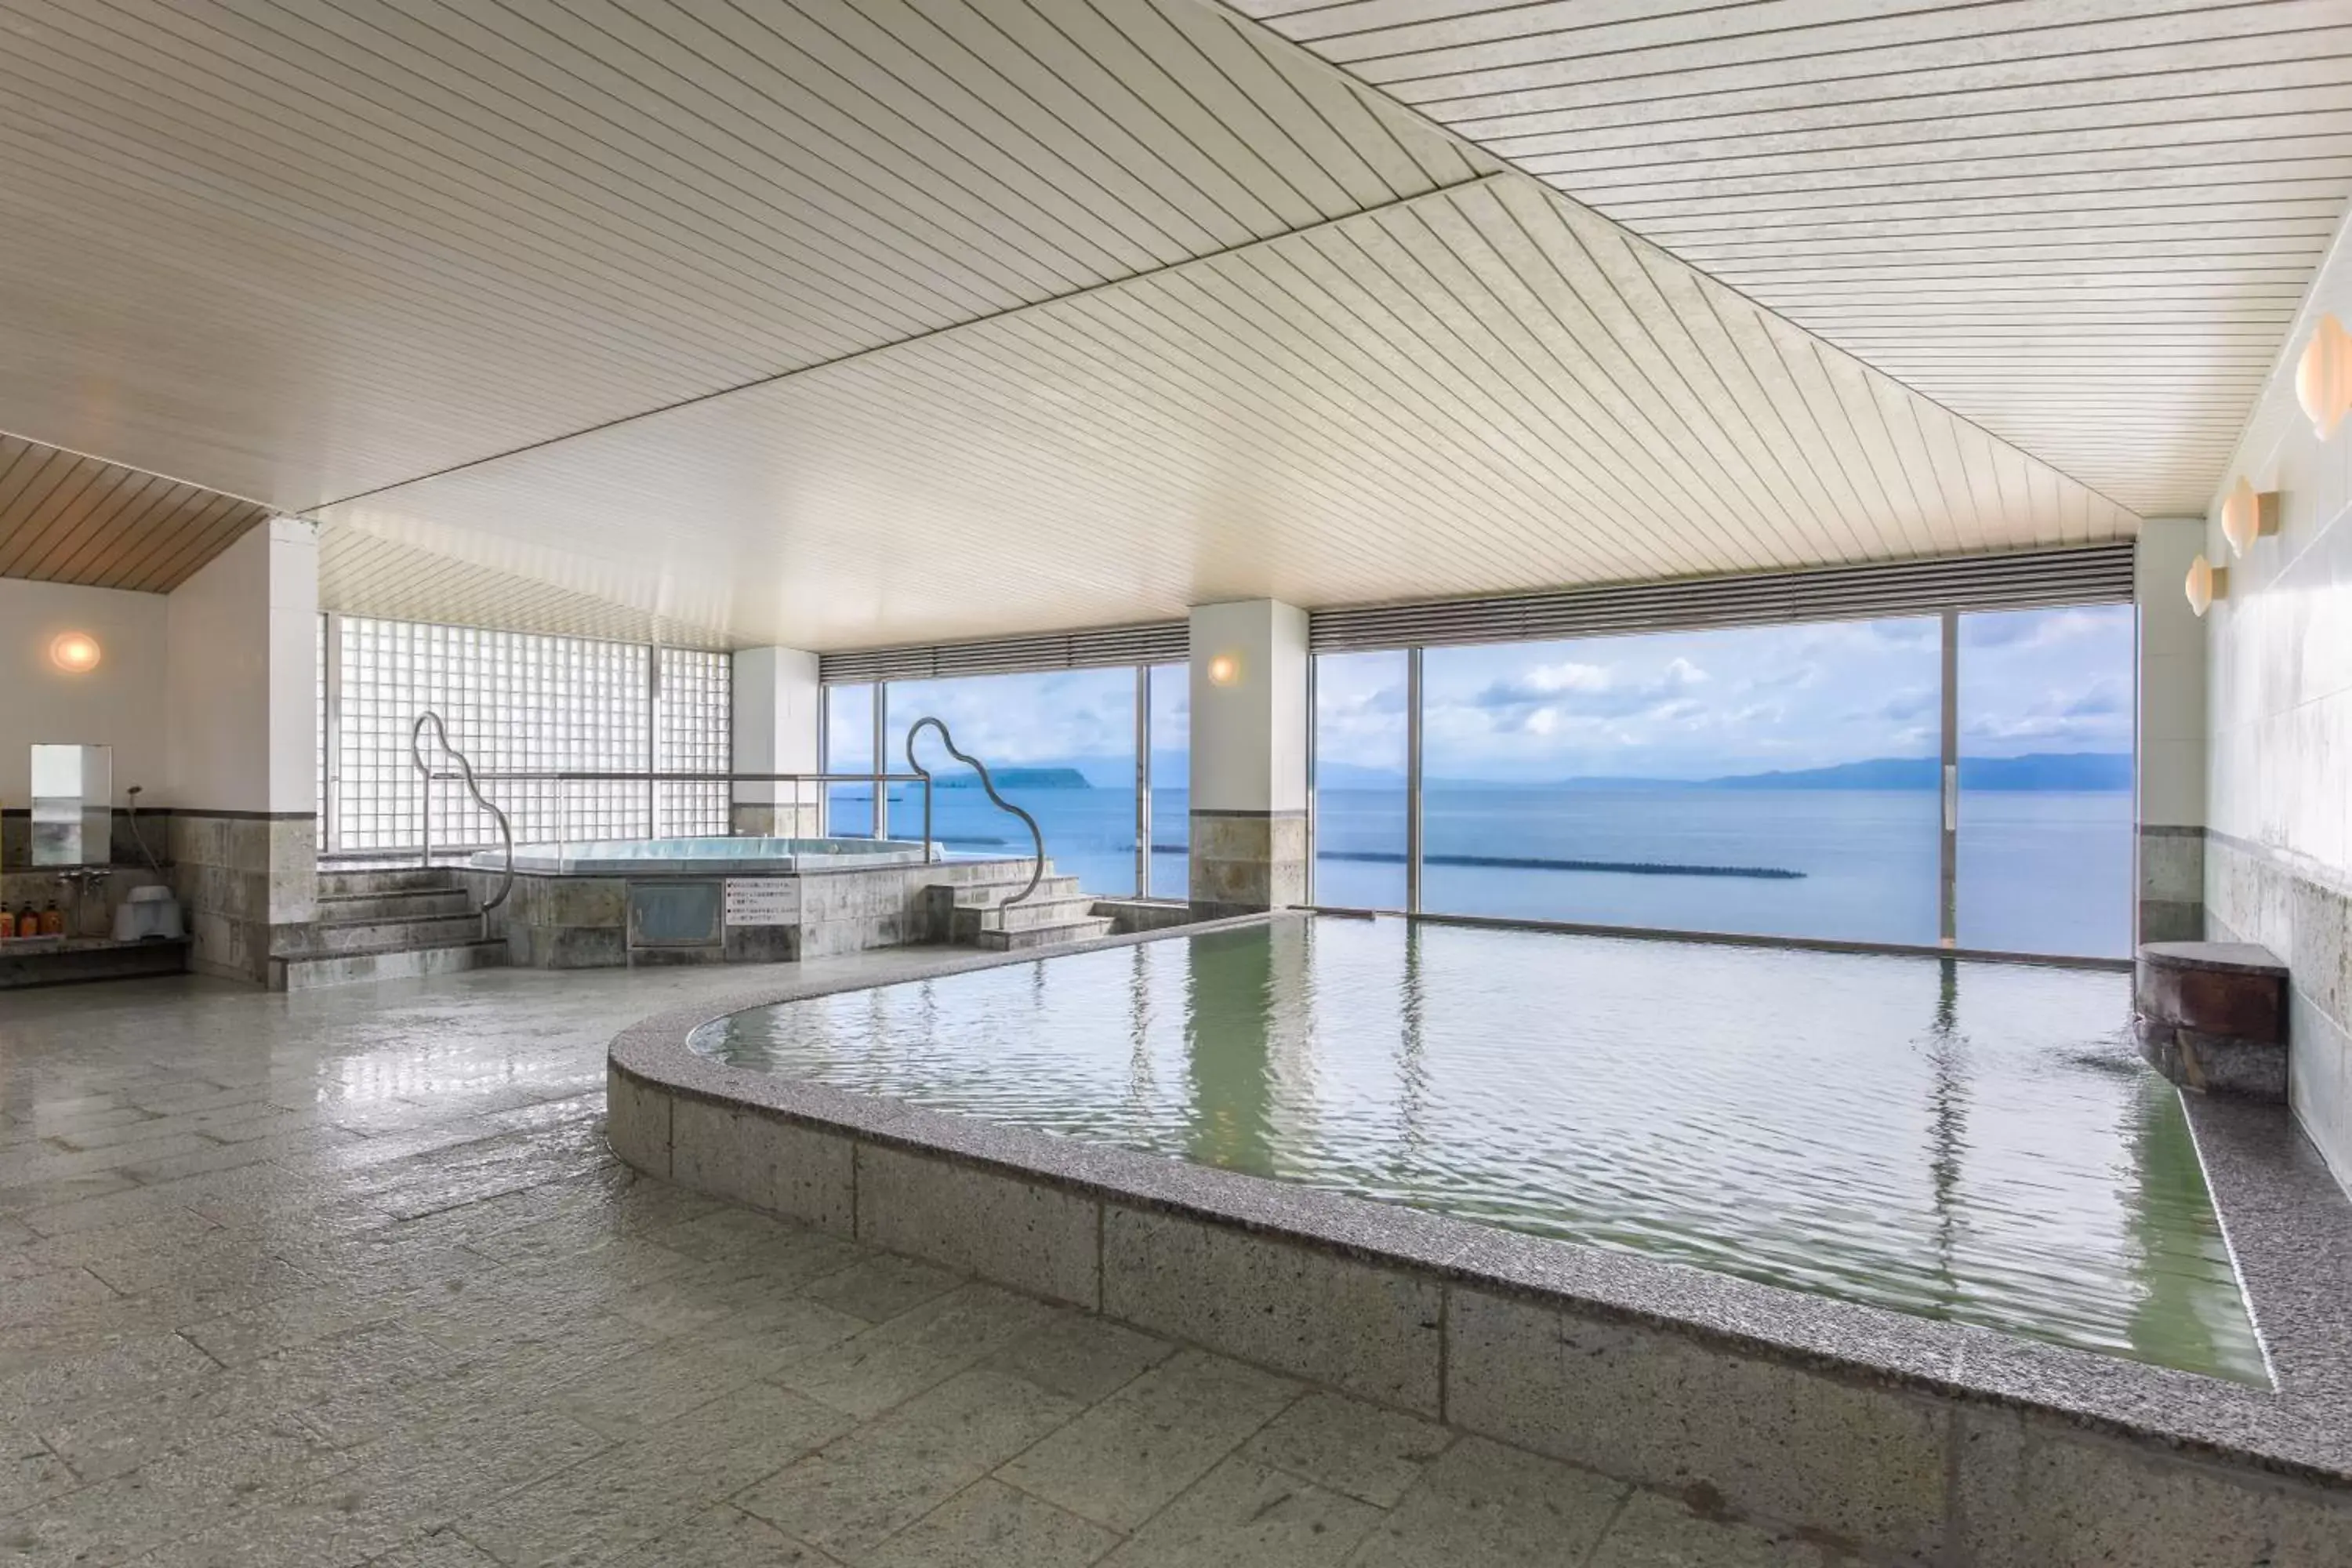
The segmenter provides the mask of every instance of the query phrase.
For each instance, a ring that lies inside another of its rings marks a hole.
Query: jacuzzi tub
[[[925,859],[923,846],[915,842],[850,838],[797,838],[714,837],[523,845],[515,847],[513,866],[518,872],[593,876],[656,874],[790,873],[916,864]],[[488,849],[474,856],[472,865],[486,871],[504,868],[503,852]]]

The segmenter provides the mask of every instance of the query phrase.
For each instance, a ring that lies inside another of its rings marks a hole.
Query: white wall
[[[2292,966],[2295,994],[2291,1022],[2292,1090],[2298,1117],[2341,1176],[2352,1186],[2352,963],[2347,963],[2352,919],[2352,419],[2322,445],[2297,406],[2294,367],[2321,310],[2352,324],[2352,220],[2337,236],[2216,497],[2205,529],[2205,553],[2230,569],[2228,594],[2208,616],[2207,912],[2211,932],[2264,943]],[[2245,558],[2231,559],[2219,528],[2221,499],[2238,476],[2282,494],[2280,533],[2256,541]]]
[[[250,531],[168,596],[167,636],[172,805],[207,811],[298,813],[316,810],[317,550],[314,529],[292,519],[277,519]]]
[[[0,579],[0,806],[14,810],[28,805],[30,745],[40,742],[112,746],[114,789],[118,805],[129,784],[143,784],[142,805],[169,805],[165,710],[166,601],[162,595]],[[47,648],[58,635],[70,631],[87,632],[100,644],[102,658],[99,668],[80,677],[56,670]]]
[[[1190,809],[1199,811],[1302,813],[1307,807],[1307,614],[1294,606],[1265,599],[1195,606],[1190,616]],[[1215,685],[1207,675],[1213,659],[1228,654],[1240,661],[1240,678],[1231,686]]]

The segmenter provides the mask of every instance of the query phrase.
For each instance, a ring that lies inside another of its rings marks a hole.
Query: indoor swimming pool
[[[1536,1235],[1643,1253],[1754,1280],[2259,1384],[2265,1366],[2177,1091],[2143,1067],[2128,1037],[2129,977],[2112,971],[1803,952],[1323,917],[1284,920],[755,1008],[701,1026],[692,1048],[727,1063],[1109,1145],[1431,1210]]]

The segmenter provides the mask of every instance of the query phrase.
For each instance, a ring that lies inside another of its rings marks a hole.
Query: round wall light
[[[2296,387],[2298,400],[2320,440],[2329,440],[2347,413],[2352,413],[2352,335],[2333,314],[2322,315],[2297,364]]]
[[[2278,529],[2278,493],[2274,491],[2257,491],[2242,477],[2224,500],[2221,520],[2222,531],[2235,556],[2243,556],[2258,537],[2275,534]]]
[[[1237,683],[1241,678],[1242,668],[1240,658],[1231,652],[1212,656],[1207,666],[1207,676],[1212,684],[1222,687],[1229,687]]]
[[[2193,613],[2200,618],[2206,615],[2214,601],[2227,596],[2227,569],[2213,566],[2200,552],[2192,563],[2188,573],[2185,586],[2186,595]]]
[[[84,674],[95,669],[100,662],[102,655],[100,645],[89,634],[76,631],[59,634],[49,644],[48,658],[57,669],[71,674]]]

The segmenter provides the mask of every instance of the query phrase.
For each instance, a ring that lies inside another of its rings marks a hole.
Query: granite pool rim
[[[2309,1325],[2299,1315],[2308,1298],[2274,1296],[2314,1249],[2352,1246],[2352,1206],[2338,1189],[2310,1186],[2308,1163],[2263,1145],[2281,1129],[2299,1139],[2282,1107],[2273,1118],[2185,1096],[2201,1163],[2278,1385],[2269,1390],[1718,1274],[1664,1259],[1519,1233],[1439,1214],[1045,1133],[726,1064],[690,1048],[688,1038],[703,1025],[753,1008],[1306,916],[1257,914],[1008,954],[918,947],[872,954],[865,973],[777,984],[658,1015],[621,1032],[608,1052],[614,1121],[625,1088],[695,1101],[1130,1210],[1164,1215],[1609,1323],[1660,1332],[1734,1356],[1760,1359],[1843,1382],[2056,1422],[2160,1454],[2248,1468],[2339,1492],[2352,1484],[2352,1311]]]

